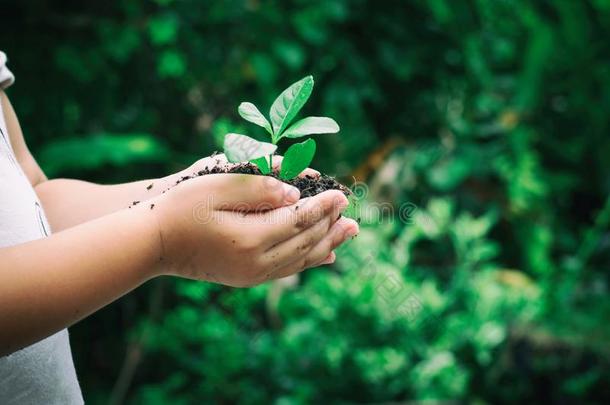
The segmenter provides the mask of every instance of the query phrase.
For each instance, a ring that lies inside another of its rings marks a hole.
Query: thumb
[[[266,176],[235,174],[210,175],[216,179],[210,179],[215,183],[210,190],[213,194],[212,206],[218,210],[229,210],[250,212],[257,211],[265,211],[281,207],[295,203],[300,199],[300,192],[297,188],[280,181],[272,177]]]

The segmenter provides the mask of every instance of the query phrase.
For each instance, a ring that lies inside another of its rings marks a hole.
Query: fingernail
[[[359,226],[355,221],[351,221],[350,219],[350,223],[352,223],[352,226],[348,227],[348,228],[345,233],[345,238],[351,238],[355,236],[359,233]]]
[[[300,190],[297,188],[293,186],[284,183],[282,184],[284,196],[284,200],[291,203],[297,202],[300,198]]]

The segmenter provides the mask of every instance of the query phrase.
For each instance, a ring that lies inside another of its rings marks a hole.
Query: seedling
[[[252,162],[258,167],[262,174],[270,174],[273,167],[273,155],[277,148],[277,143],[284,138],[299,138],[314,134],[322,134],[337,133],[340,129],[337,123],[331,118],[313,116],[304,118],[289,126],[310,96],[314,85],[313,76],[307,76],[290,86],[279,95],[271,106],[269,114],[270,123],[254,104],[247,102],[242,102],[238,108],[239,115],[246,120],[264,128],[270,136],[271,142],[262,142],[242,134],[230,133],[225,136],[224,145],[224,151],[228,161],[233,163],[244,162]],[[309,166],[315,154],[316,144],[314,140],[310,138],[303,142],[292,145],[286,152],[282,162],[279,177],[284,180],[289,180],[297,176]]]

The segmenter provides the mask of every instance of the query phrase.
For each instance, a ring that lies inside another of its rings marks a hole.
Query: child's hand
[[[268,280],[287,276],[332,260],[332,250],[359,231],[355,221],[345,218],[337,219],[349,202],[340,191],[328,191],[311,198],[299,201],[299,190],[270,177],[233,174],[219,174],[202,176],[182,183],[161,196],[150,200],[155,208],[139,207],[155,216],[158,221],[162,246],[160,272],[189,278],[206,280],[237,287],[251,286]]]

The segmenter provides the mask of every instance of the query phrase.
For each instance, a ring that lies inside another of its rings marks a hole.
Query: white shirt
[[[67,329],[22,350],[0,358],[0,404],[5,405],[20,404],[82,404],[83,400],[73,364]],[[51,232],[40,203],[32,187],[15,158],[10,141],[2,109],[0,104],[0,248],[14,245],[46,237]],[[4,89],[14,82],[13,76],[6,66],[6,55],[0,51],[0,88]]]

